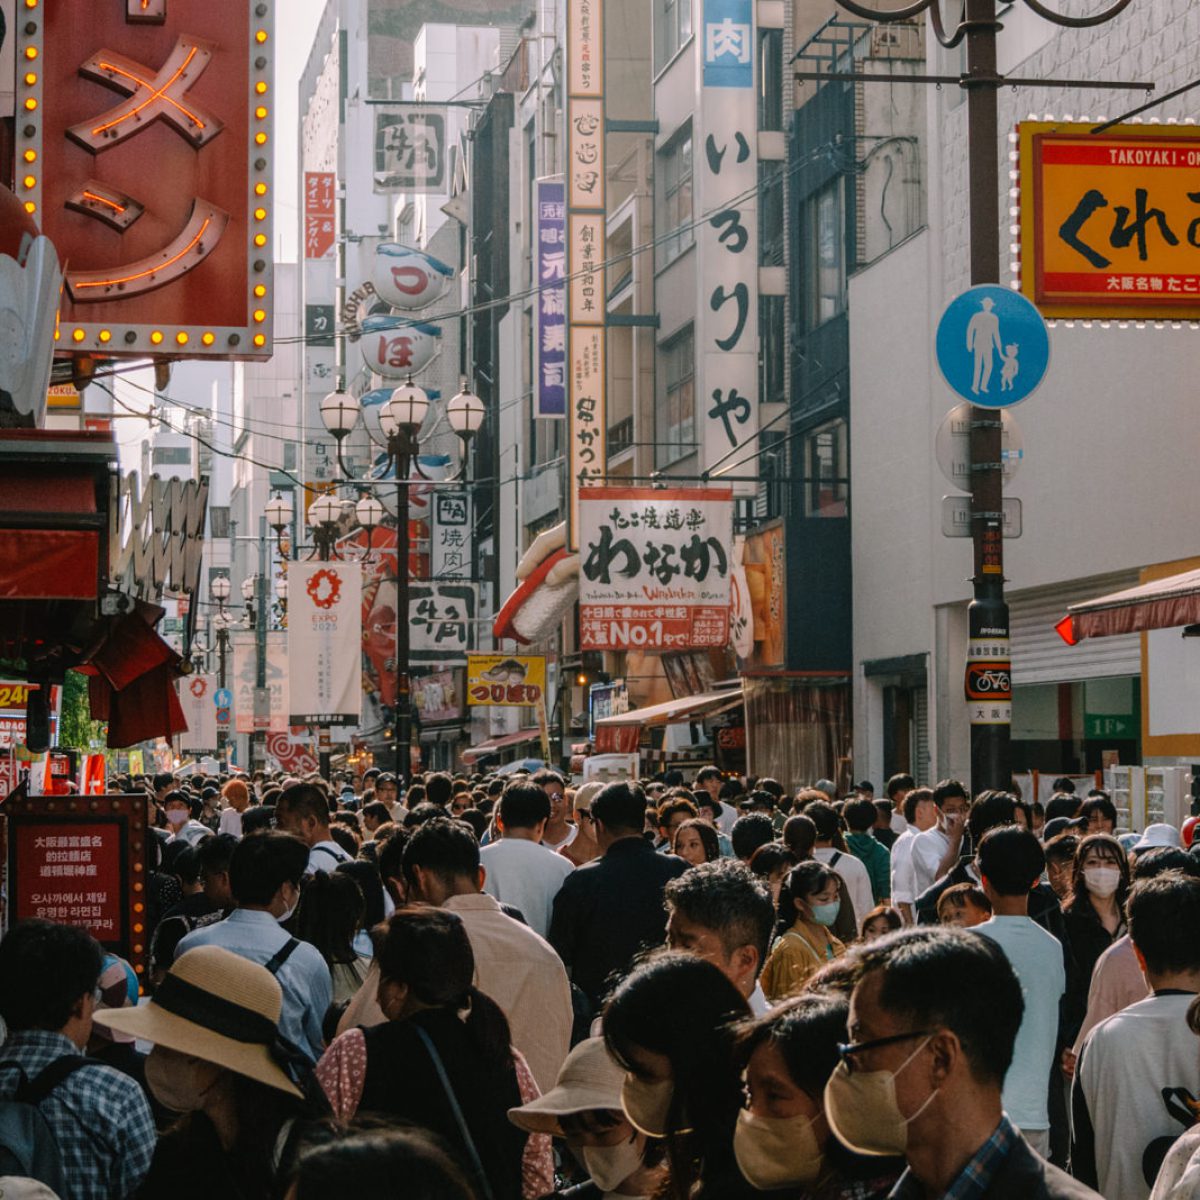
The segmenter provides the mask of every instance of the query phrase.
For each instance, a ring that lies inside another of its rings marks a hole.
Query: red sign
[[[66,265],[57,349],[88,354],[228,358],[270,357],[271,349],[273,4],[246,0],[174,0],[153,7],[91,0],[56,0],[54,4],[28,5],[14,31],[19,62],[16,139],[19,194]]]
[[[12,834],[13,850],[20,865],[19,876],[23,884],[12,900],[15,919],[35,918],[86,927],[101,942],[112,942],[120,939],[125,898],[121,885],[122,829],[118,823],[67,823],[52,819],[42,823],[20,823]]]
[[[335,175],[331,172],[305,172],[304,205],[305,228],[304,255],[305,259],[325,259],[332,251],[335,239]]]

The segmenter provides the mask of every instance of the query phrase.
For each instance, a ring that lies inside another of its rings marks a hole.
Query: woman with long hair
[[[777,908],[783,882],[788,872],[798,861],[790,849],[784,843],[776,841],[760,846],[752,855],[748,864],[751,872],[765,883],[770,890],[772,903]]]
[[[607,1002],[602,1015],[602,1031],[609,1052],[626,1073],[621,1090],[621,1105],[632,1126],[648,1137],[665,1140],[669,1175],[665,1195],[672,1200],[733,1200],[754,1195],[737,1170],[731,1143],[741,1101],[741,1081],[732,1056],[735,1023],[749,1015],[748,1002],[717,966],[688,954],[664,951],[644,962],[620,983]]]
[[[716,829],[699,818],[689,818],[679,825],[675,832],[671,848],[674,855],[693,865],[714,861],[721,856],[720,847]]]
[[[767,998],[773,1002],[795,995],[820,966],[845,953],[844,944],[830,932],[841,906],[839,877],[835,871],[815,859],[799,863],[787,875],[780,892],[777,907],[776,941],[768,956],[760,981]]]
[[[293,927],[296,937],[315,946],[329,966],[333,983],[333,1005],[344,1005],[356,994],[365,979],[372,960],[358,953],[353,943],[362,922],[365,908],[363,893],[356,879],[345,873],[319,871],[304,880]]]
[[[339,1119],[350,1120],[359,1110],[421,1125],[445,1139],[459,1165],[484,1200],[518,1200],[522,1190],[522,1157],[527,1137],[508,1122],[506,1112],[522,1103],[507,1020],[497,1004],[472,985],[475,966],[471,944],[459,916],[444,909],[411,907],[399,909],[373,933],[380,976],[378,1000],[386,1020],[382,1025],[350,1029],[336,1038],[317,1065],[317,1077]]]

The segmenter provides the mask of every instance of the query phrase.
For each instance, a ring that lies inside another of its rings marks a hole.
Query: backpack
[[[64,1194],[66,1184],[60,1150],[56,1137],[39,1107],[57,1086],[77,1070],[90,1064],[90,1060],[80,1055],[66,1055],[50,1063],[30,1081],[18,1066],[21,1082],[11,1097],[0,1100],[0,1176],[26,1177],[38,1180],[60,1195]],[[0,1066],[16,1064],[0,1062]]]

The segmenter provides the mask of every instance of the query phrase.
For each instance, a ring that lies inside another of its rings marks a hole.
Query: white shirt
[[[567,835],[561,840],[557,842],[551,842],[544,839],[541,844],[547,848],[555,852],[566,846],[569,846],[575,839],[578,834],[578,827],[573,824],[568,824],[567,829]]]
[[[324,840],[313,845],[310,849],[309,861],[305,873],[309,875],[314,874],[319,871],[330,872],[334,871],[340,863],[353,861],[352,857],[339,845],[331,840]]]
[[[223,810],[221,815],[218,832],[222,834],[227,833],[239,838],[243,836],[242,823],[242,814],[234,808],[230,807]]]
[[[1020,983],[1025,1007],[1015,1045],[1012,1063],[1004,1081],[1002,1104],[1013,1123],[1021,1130],[1037,1131],[1049,1129],[1047,1082],[1055,1054],[1060,1002],[1066,986],[1062,947],[1058,940],[1026,916],[995,916],[974,930],[997,943],[1004,952]]]
[[[748,998],[748,1003],[753,1017],[762,1017],[770,1010],[771,1006],[764,993],[760,982],[756,982],[755,988]]]
[[[935,826],[916,835],[911,848],[911,863],[914,897],[918,897],[934,883],[939,876],[937,869],[950,846],[950,839],[939,827]]]
[[[908,826],[901,834],[891,848],[890,870],[891,874],[891,900],[893,904],[906,903],[910,905],[914,904],[915,898],[911,859],[912,848],[918,832],[915,826]]]
[[[731,802],[720,800],[722,807],[721,812],[716,821],[716,825],[719,832],[728,836],[731,832],[733,826],[739,817],[736,807]]]
[[[898,835],[902,835],[909,827],[909,826],[902,812],[898,809],[893,809],[890,819],[890,828]]]
[[[212,831],[208,827],[193,819],[190,819],[178,828],[173,830],[171,841],[184,841],[190,846],[194,846],[207,837],[212,835]]]
[[[502,838],[482,848],[480,854],[481,864],[485,869],[484,891],[499,901],[518,908],[530,927],[544,939],[548,931],[553,900],[565,879],[573,870],[573,864],[566,858],[537,843],[521,838]]]
[[[856,924],[861,922],[864,916],[874,907],[874,903],[869,874],[864,864],[850,852],[838,851],[831,847],[813,849],[814,857],[819,861],[831,867],[843,880],[853,906]]]

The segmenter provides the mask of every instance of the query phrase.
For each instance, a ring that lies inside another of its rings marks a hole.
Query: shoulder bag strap
[[[484,1200],[494,1200],[494,1196],[485,1172],[472,1136],[441,1058],[431,1038],[425,1029],[414,1022],[413,1026],[430,1056],[468,1152]]]
[[[300,944],[299,940],[293,937],[289,937],[288,941],[263,965],[272,975],[276,975]]]
[[[15,1100],[35,1106],[40,1105],[58,1085],[77,1070],[88,1065],[90,1060],[80,1055],[65,1055],[50,1063],[31,1079],[24,1080],[14,1095]]]

